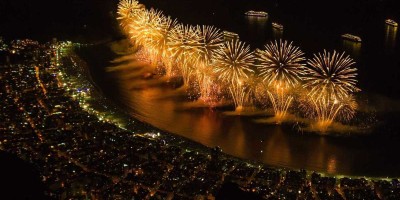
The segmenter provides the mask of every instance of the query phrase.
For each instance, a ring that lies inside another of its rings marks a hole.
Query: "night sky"
[[[113,24],[118,0],[40,0],[36,1],[26,0],[2,0],[0,3],[0,34],[7,38],[22,38],[26,37],[45,41],[55,37],[62,39],[69,39],[82,40],[83,38],[98,39],[103,39],[117,34],[117,26],[110,27],[110,23]],[[378,9],[383,9],[388,18],[400,18],[400,10],[396,4],[396,0],[356,0],[320,1],[314,0],[298,1],[294,0],[278,1],[250,0],[245,3],[249,5],[278,5],[282,8],[280,15],[288,15],[294,17],[298,15],[307,16],[311,21],[316,20],[322,20],[326,23],[334,22],[341,19],[342,14],[354,13],[356,15],[363,14],[368,19],[369,12]],[[143,0],[142,2],[150,7],[156,3],[158,8],[181,19],[185,22],[181,17],[179,11],[185,11],[181,13],[189,16],[186,18],[198,18],[198,23],[202,22],[201,12],[214,11],[224,13],[235,12],[248,9],[242,2],[227,0],[216,1],[210,0],[196,1],[182,0],[180,4],[170,3],[175,1]],[[356,8],[361,4],[369,4],[368,9],[361,10]],[[222,7],[227,10],[215,10]],[[363,23],[369,23],[365,19]]]

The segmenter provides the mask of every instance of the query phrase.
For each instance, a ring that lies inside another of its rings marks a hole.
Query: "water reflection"
[[[247,21],[250,26],[251,27],[255,26],[263,28],[266,23],[268,20],[268,16],[266,17],[249,16],[248,16],[246,14],[245,18],[246,16]]]
[[[263,17],[249,16],[245,16],[248,27],[247,35],[249,36],[250,43],[255,44],[263,44],[266,37],[266,26],[268,19],[268,17]]]
[[[212,140],[214,133],[215,135],[215,130],[217,130],[221,129],[221,121],[219,117],[217,115],[218,113],[210,109],[208,109],[204,111],[202,115],[200,115],[197,121],[197,124],[192,128],[194,129],[193,133],[196,134],[202,134],[200,135],[195,135],[195,137],[202,137],[206,140]],[[215,123],[209,123],[210,120],[214,122]]]
[[[276,39],[282,38],[283,36],[283,28],[281,29],[273,27],[272,30],[273,37]]]
[[[398,27],[391,26],[387,24],[385,24],[385,49],[389,51],[393,51],[395,47],[396,43],[397,35],[397,31]]]
[[[336,172],[336,163],[337,165],[336,160],[334,156],[329,159],[327,168],[327,172],[331,174],[335,174]]]
[[[344,39],[343,40],[343,50],[345,51],[353,57],[351,58],[358,59],[360,58],[361,42],[356,42]]]
[[[398,170],[400,163],[398,159],[382,160],[382,155],[391,155],[392,148],[380,148],[388,142],[383,143],[376,140],[359,138],[355,139],[347,138],[332,138],[313,135],[304,135],[294,131],[293,125],[277,125],[266,123],[256,123],[257,119],[262,119],[266,116],[258,114],[237,116],[227,114],[222,108],[216,109],[209,109],[187,99],[183,89],[175,89],[161,77],[146,79],[140,74],[147,72],[146,67],[126,63],[133,63],[133,58],[127,57],[132,59],[121,62],[112,62],[116,65],[108,69],[106,74],[112,82],[108,83],[113,85],[113,90],[121,91],[117,99],[134,117],[147,122],[159,128],[185,137],[210,147],[219,146],[227,153],[242,158],[261,161],[267,164],[291,168],[304,168],[321,172],[360,175],[374,174],[372,175],[389,174],[400,175]],[[365,163],[369,164],[370,168],[365,168]],[[382,165],[383,160],[387,165]],[[111,94],[112,91],[105,91]]]
[[[287,138],[282,131],[282,129],[278,127],[274,127],[272,131],[273,131],[273,134],[269,133],[265,133],[265,134],[269,134],[266,144],[264,152],[265,152],[264,155],[263,159],[268,160],[272,163],[278,163],[282,166],[284,166],[289,167],[288,163],[282,162],[282,160],[289,161],[287,162],[291,163],[291,154],[290,147],[288,143]]]

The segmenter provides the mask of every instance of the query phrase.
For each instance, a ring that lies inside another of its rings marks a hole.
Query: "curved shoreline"
[[[102,96],[112,107],[116,107],[118,110],[120,112],[131,120],[139,122],[145,125],[149,128],[154,132],[160,132],[168,137],[177,138],[181,141],[177,144],[183,148],[187,148],[189,145],[192,150],[196,150],[207,154],[211,151],[212,147],[205,145],[187,138],[156,127],[146,122],[139,119],[133,117],[129,114],[124,111],[123,109],[110,99],[104,95],[104,94],[101,90],[101,88],[97,85],[93,79],[89,80],[97,92],[99,92]],[[254,165],[261,165],[270,167],[279,170],[287,171],[288,170],[300,170],[300,168],[293,168],[288,166],[284,166],[272,165],[266,164],[260,161],[256,161],[238,157],[225,153],[224,153],[227,158],[236,160],[244,163],[248,163]],[[381,180],[392,179],[388,177],[378,176],[371,176],[367,177],[358,175],[358,176],[338,174],[327,174],[324,172],[318,172],[316,173],[322,174],[327,177],[344,177],[359,178],[363,178],[375,180]],[[91,77],[89,66],[85,66],[85,71],[89,73],[89,77]],[[315,171],[307,170],[309,174]],[[80,59],[85,60],[81,56]]]

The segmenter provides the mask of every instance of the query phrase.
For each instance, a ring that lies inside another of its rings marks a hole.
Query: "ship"
[[[273,22],[272,25],[272,27],[279,30],[283,30],[283,25],[282,25],[278,23]]]
[[[226,40],[230,40],[239,39],[239,35],[236,33],[228,31],[223,31],[224,39]]]
[[[397,27],[398,25],[398,23],[391,19],[387,19],[386,21],[385,19],[385,23],[390,26]]]
[[[356,36],[351,34],[345,33],[347,34],[343,34],[342,37],[344,39],[349,40],[355,42],[362,42],[361,38],[358,36]]]
[[[248,16],[264,17],[268,17],[268,13],[263,11],[255,11],[252,10],[248,11],[244,14]]]

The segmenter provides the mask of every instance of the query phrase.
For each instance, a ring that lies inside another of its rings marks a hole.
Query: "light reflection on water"
[[[273,38],[278,39],[283,37],[283,29],[273,28],[272,27],[272,32]]]
[[[268,20],[268,16],[266,17],[249,16],[245,16],[247,20],[247,21],[251,27],[255,27],[254,26],[264,29],[265,29],[265,25]]]
[[[372,141],[347,138],[336,138],[314,135],[306,135],[296,132],[292,124],[280,126],[268,123],[259,123],[256,119],[266,119],[265,112],[256,112],[244,115],[235,115],[225,111],[231,108],[222,108],[212,109],[200,106],[195,103],[190,103],[185,94],[185,90],[172,88],[163,78],[156,77],[149,79],[144,79],[138,72],[146,73],[143,67],[131,65],[129,68],[116,66],[109,68],[107,75],[112,77],[121,93],[119,99],[134,117],[147,122],[159,128],[185,137],[210,147],[219,146],[227,153],[238,157],[261,161],[269,165],[293,168],[304,168],[333,174],[337,173],[342,174],[363,175],[367,174],[380,175],[382,165],[378,158],[381,154],[385,154],[391,149],[382,149],[377,145],[372,147],[367,144]],[[370,163],[371,169],[366,169],[363,163]],[[368,155],[367,151],[373,151],[378,153]]]
[[[246,34],[250,40],[247,42],[259,44],[263,44],[266,36],[270,34],[268,33],[266,27],[267,27],[268,17],[244,16],[247,24],[247,30]]]
[[[356,59],[356,60],[360,58],[360,52],[362,43],[360,42],[348,41],[350,40],[343,39],[343,48],[345,52],[349,54],[352,58]]]
[[[143,79],[143,73],[152,72],[152,68],[146,67],[132,61],[132,56],[126,56],[109,69],[106,75],[112,82],[113,87],[117,87],[121,94],[115,99],[135,117],[159,128],[198,142],[210,147],[219,146],[227,153],[242,158],[261,161],[274,166],[293,168],[301,168],[334,174],[385,176],[400,176],[400,159],[396,154],[399,141],[389,141],[373,137],[338,138],[325,136],[303,134],[293,130],[298,129],[291,124],[280,126],[268,123],[259,123],[266,120],[266,113],[255,113],[251,115],[233,115],[226,112],[227,108],[209,109],[189,102],[185,95],[185,91],[181,89],[175,89],[166,83],[166,80],[161,78]],[[244,41],[249,42],[254,47],[260,47],[270,40],[278,38],[290,39],[294,36],[290,31],[295,24],[285,23],[285,36],[281,30],[271,28],[271,22],[268,18],[250,17],[241,16],[244,22],[240,28],[230,27],[226,29],[236,31]],[[368,45],[363,46],[359,43],[348,41],[338,42],[334,44],[340,46],[353,58],[362,60],[361,48],[368,50]],[[395,49],[397,28],[391,27],[385,27],[385,49]],[[314,33],[311,29],[309,32],[302,32],[302,37],[309,37]],[[294,40],[307,46],[306,42]],[[108,95],[114,95],[113,91],[108,91]],[[325,47],[318,46],[317,51]],[[383,31],[381,28],[381,40]],[[336,38],[340,39],[340,33]]]
[[[397,35],[397,31],[398,27],[396,27],[385,24],[385,48],[390,51],[393,51],[395,47],[396,43]]]

